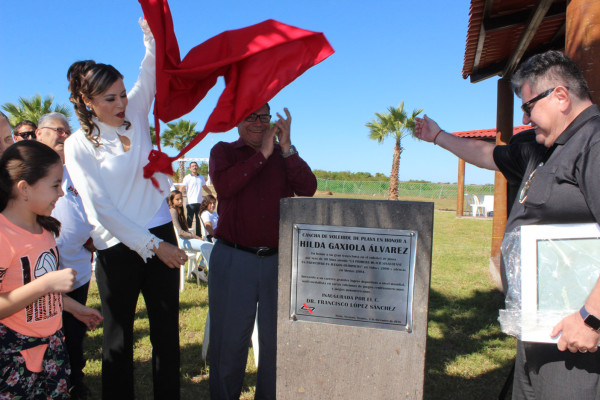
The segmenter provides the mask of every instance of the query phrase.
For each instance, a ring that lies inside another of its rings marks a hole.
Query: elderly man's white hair
[[[70,126],[68,119],[66,118],[64,114],[57,112],[51,112],[46,114],[45,114],[39,118],[38,123],[38,127],[43,127],[44,123],[47,121],[55,119],[59,119],[60,120],[68,127]]]

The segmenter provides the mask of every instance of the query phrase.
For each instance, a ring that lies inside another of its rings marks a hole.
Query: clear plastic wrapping
[[[554,326],[563,318],[577,311],[584,303],[591,290],[597,282],[600,270],[600,230],[597,224],[567,224],[565,225],[537,225],[523,226],[505,234],[501,247],[501,251],[507,283],[507,290],[504,310],[500,310],[498,319],[503,332],[525,341],[546,342],[556,342],[557,338],[551,338],[550,334]]]

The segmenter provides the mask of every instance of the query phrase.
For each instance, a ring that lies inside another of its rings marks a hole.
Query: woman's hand
[[[142,17],[140,17],[138,21],[139,24],[145,36],[150,36],[148,37],[153,38],[153,35],[148,23],[147,20]]]
[[[154,42],[154,37],[147,21],[147,20],[142,17],[140,17],[138,22],[143,32],[144,36],[144,43],[146,48],[149,48]]]
[[[177,247],[165,241],[161,241],[158,246],[153,249],[154,252],[160,260],[164,262],[169,268],[178,268],[186,262],[188,258],[185,252]]]

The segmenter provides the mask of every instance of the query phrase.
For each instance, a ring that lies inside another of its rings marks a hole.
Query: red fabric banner
[[[150,163],[144,167],[144,177],[151,179],[155,171],[173,175],[172,162],[182,156],[199,142],[210,132],[225,132],[235,127],[247,116],[269,101],[282,89],[307,70],[335,52],[323,34],[290,26],[274,20],[268,20],[249,27],[224,32],[195,47],[181,60],[170,11],[167,0],[139,0],[156,42],[156,69],[157,89],[154,108],[156,136],[159,151],[153,150],[149,157]],[[160,151],[159,119],[167,123],[192,111],[216,83],[219,76],[224,76],[226,86],[220,97],[203,130],[175,157],[170,157]]]

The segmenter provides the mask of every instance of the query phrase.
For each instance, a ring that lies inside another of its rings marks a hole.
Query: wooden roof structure
[[[511,76],[518,66],[522,59],[526,59],[531,55],[552,49],[559,50],[564,50],[567,0],[471,0],[470,15],[462,75],[465,79],[470,78],[472,84],[494,76]]]

